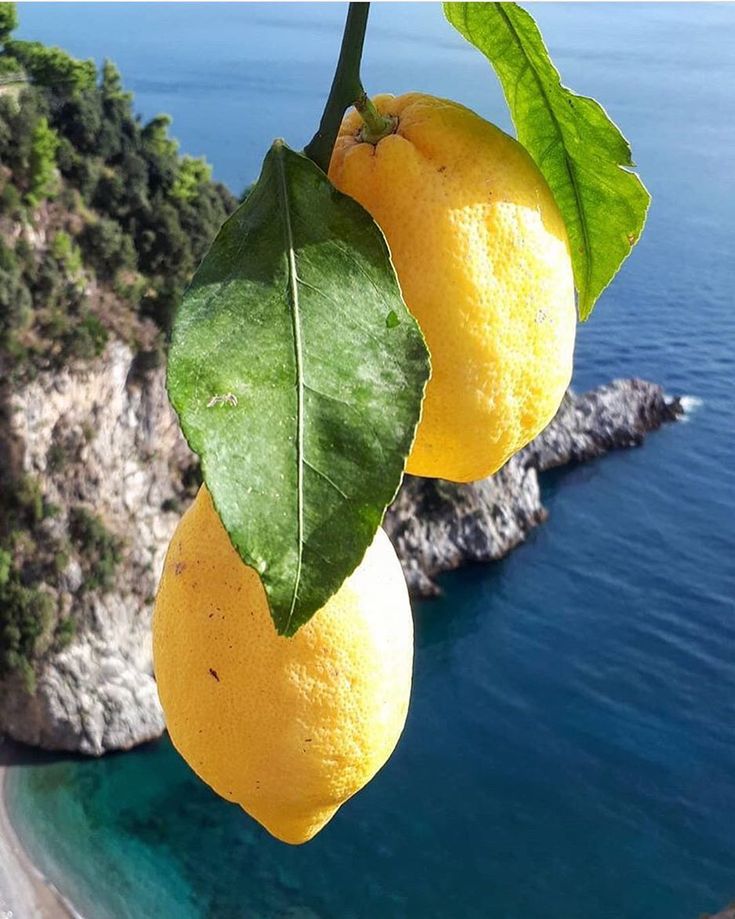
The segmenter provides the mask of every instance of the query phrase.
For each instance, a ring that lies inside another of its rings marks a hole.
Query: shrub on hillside
[[[79,244],[84,255],[86,263],[94,269],[98,277],[105,279],[112,279],[120,269],[136,269],[137,265],[136,253],[131,238],[125,234],[118,223],[105,217],[86,225],[79,238]]]

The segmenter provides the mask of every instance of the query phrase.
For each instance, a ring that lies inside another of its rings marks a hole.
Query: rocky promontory
[[[152,677],[149,634],[152,599],[168,541],[192,491],[193,459],[182,440],[166,398],[163,367],[148,367],[118,340],[98,360],[82,368],[39,373],[35,379],[0,399],[0,451],[6,466],[3,499],[7,505],[16,499],[7,489],[24,487],[23,514],[31,514],[34,543],[28,551],[48,575],[38,592],[48,613],[36,656],[32,684],[18,672],[0,682],[0,731],[31,745],[96,755],[133,746],[162,734],[163,722]],[[638,445],[647,433],[682,413],[678,400],[668,400],[659,386],[641,380],[620,380],[581,395],[569,394],[548,429],[493,477],[469,486],[407,477],[384,523],[399,552],[413,595],[425,596],[437,593],[436,575],[457,566],[502,558],[547,516],[540,500],[539,473],[548,468],[595,458],[610,450]]]
[[[540,500],[539,473],[549,469],[592,460],[612,450],[639,446],[647,434],[684,413],[679,398],[668,399],[659,385],[638,379],[621,379],[578,396],[569,390],[553,422],[530,444],[517,454],[494,476],[468,485],[407,476],[383,524],[400,555],[411,594],[418,597],[434,596],[440,591],[434,579],[442,572],[470,564],[499,560],[525,539],[529,531],[545,520],[547,513]]]

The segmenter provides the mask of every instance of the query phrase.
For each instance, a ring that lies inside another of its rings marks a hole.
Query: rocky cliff
[[[42,483],[44,507],[53,509],[40,523],[39,554],[47,545],[64,546],[59,577],[45,588],[53,603],[55,621],[69,616],[75,631],[65,649],[48,648],[38,663],[35,691],[29,692],[18,675],[0,684],[0,729],[21,741],[46,748],[76,750],[91,754],[128,747],[160,735],[164,727],[151,674],[149,627],[151,604],[166,547],[176,525],[183,496],[182,473],[192,462],[167,402],[162,371],[140,372],[130,350],[118,341],[87,369],[43,374],[8,398],[4,413],[6,428],[0,435],[16,467],[14,479]],[[79,520],[96,522],[92,534],[105,533],[108,544],[117,546],[115,570],[104,572],[105,558],[99,555],[100,536],[80,534]]]
[[[18,740],[43,747],[95,754],[127,748],[159,735],[164,727],[151,674],[149,627],[152,600],[165,549],[190,491],[185,483],[194,466],[167,403],[162,368],[145,370],[127,347],[119,342],[110,345],[101,358],[84,369],[39,374],[34,381],[5,396],[0,417],[0,455],[14,470],[14,480],[37,481],[41,489],[40,542],[55,547],[55,578],[43,588],[54,611],[51,621],[73,623],[63,647],[58,640],[40,641],[34,690],[16,674],[0,683],[0,729]],[[646,433],[680,414],[679,402],[666,400],[659,386],[636,380],[623,380],[579,396],[569,395],[549,428],[493,478],[468,486],[408,477],[384,524],[398,548],[413,594],[426,596],[438,591],[434,579],[439,572],[464,564],[501,558],[547,516],[540,500],[538,473],[545,469],[598,456],[610,449],[638,445]]]

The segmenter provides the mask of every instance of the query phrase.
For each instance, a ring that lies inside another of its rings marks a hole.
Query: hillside
[[[114,65],[107,60],[99,72],[92,60],[78,61],[62,50],[11,37],[18,20],[13,3],[0,3],[0,381],[0,423],[7,419],[11,394],[38,374],[80,369],[102,355],[110,341],[124,341],[140,367],[150,368],[160,363],[172,310],[215,233],[237,202],[227,188],[211,180],[211,168],[204,160],[181,155],[169,132],[170,119],[164,114],[142,123]],[[63,527],[49,525],[63,510],[50,502],[38,477],[27,472],[11,439],[0,440],[0,676],[18,670],[32,688],[36,652],[67,643],[75,630],[73,614],[57,609],[54,599],[65,571],[74,561],[93,573],[85,580],[90,589],[108,586],[124,551],[90,501],[74,504]],[[49,447],[48,473],[61,472],[76,447],[60,434]],[[89,424],[82,435],[88,442],[96,434]]]

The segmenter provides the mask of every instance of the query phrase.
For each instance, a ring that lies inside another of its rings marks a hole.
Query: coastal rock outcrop
[[[186,485],[187,476],[195,482],[195,467],[166,399],[163,368],[144,369],[126,345],[115,341],[98,360],[83,368],[44,373],[5,398],[0,415],[0,452],[20,475],[40,483],[44,508],[54,508],[38,525],[50,544],[67,546],[57,554],[58,578],[47,589],[58,621],[69,618],[75,627],[64,646],[49,640],[36,663],[36,687],[32,692],[18,675],[0,681],[0,732],[39,747],[95,754],[126,748],[159,736],[164,728],[151,671],[149,632],[152,601],[167,544],[191,490]],[[436,575],[469,562],[482,562],[503,557],[547,516],[541,503],[538,475],[544,469],[592,458],[612,449],[639,444],[646,433],[682,412],[677,400],[667,400],[659,386],[637,380],[620,380],[579,396],[569,394],[549,428],[494,477],[468,486],[407,477],[384,523],[401,557],[412,593],[423,597],[437,593]],[[114,564],[105,569],[104,546],[115,545]]]
[[[679,398],[668,399],[659,385],[638,379],[617,380],[578,396],[569,390],[554,420],[533,442],[517,454],[493,477],[468,485],[407,476],[383,524],[396,546],[412,596],[431,597],[440,591],[434,579],[439,573],[469,564],[500,559],[525,539],[529,531],[546,519],[547,513],[541,503],[538,474],[548,469],[591,460],[611,450],[640,445],[646,434],[683,413]]]

